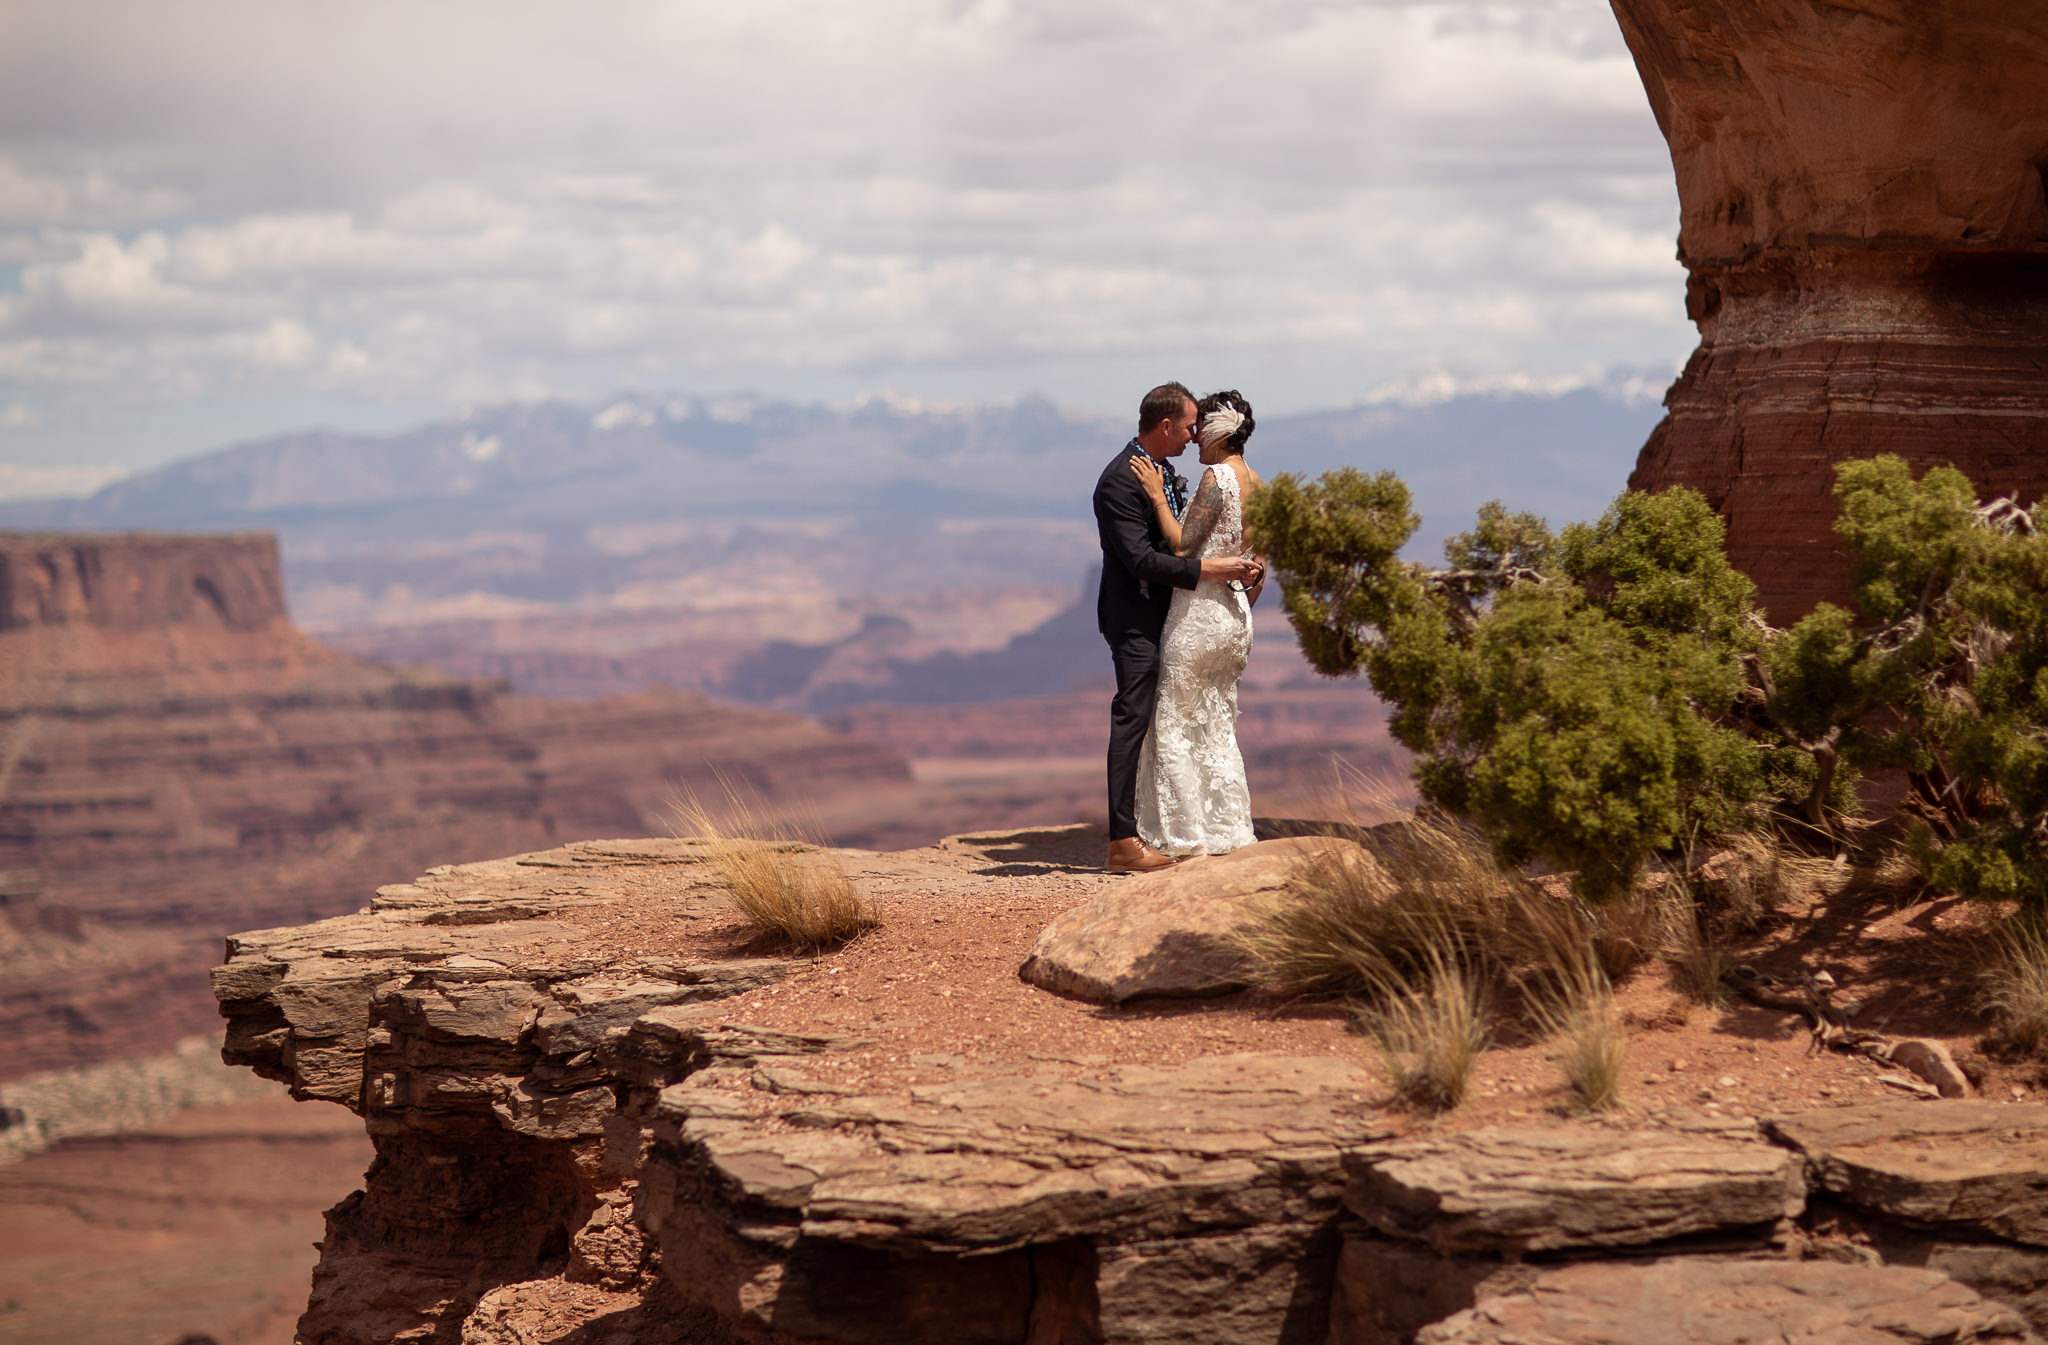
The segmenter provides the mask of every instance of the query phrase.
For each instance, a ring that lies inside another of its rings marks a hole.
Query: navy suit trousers
[[[1139,758],[1152,718],[1160,674],[1158,640],[1151,635],[1125,634],[1110,640],[1117,685],[1111,708],[1107,766],[1110,840],[1136,837],[1135,799]]]

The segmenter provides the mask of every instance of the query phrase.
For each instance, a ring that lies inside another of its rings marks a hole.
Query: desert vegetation
[[[705,848],[707,860],[730,899],[763,943],[807,954],[838,946],[880,922],[877,914],[821,840],[797,818],[773,812],[741,788],[723,781],[723,795],[716,806],[687,791],[671,803],[676,834],[698,840]]]
[[[1400,557],[1420,522],[1398,477],[1340,469],[1309,483],[1281,473],[1251,506],[1249,523],[1284,583],[1288,616],[1311,663],[1328,676],[1363,673],[1392,710],[1391,733],[1414,753],[1422,812],[1397,842],[1376,844],[1377,878],[1319,881],[1247,942],[1272,989],[1357,1000],[1391,1060],[1460,1059],[1450,1041],[1483,1041],[1451,1008],[1505,992],[1555,1043],[1558,1062],[1587,1106],[1612,1103],[1624,1036],[1611,991],[1635,966],[1658,959],[1690,998],[1711,1004],[1726,996],[1732,942],[1757,933],[1792,896],[1861,888],[1904,896],[1934,891],[1993,901],[1999,951],[1985,961],[1983,1000],[2014,1047],[2036,1053],[2048,1042],[2048,610],[2048,544],[2029,509],[1977,499],[1967,477],[1946,466],[1915,477],[1901,458],[1881,457],[1837,468],[1838,531],[1850,558],[1854,611],[1825,603],[1788,628],[1772,626],[1723,550],[1723,524],[1704,496],[1685,488],[1621,495],[1598,521],[1553,532],[1541,519],[1489,503],[1434,568]],[[1433,1106],[1454,1102],[1458,1091],[1437,1081],[1400,1090]],[[1858,786],[1868,779],[1888,799],[1885,817],[1862,816]],[[1442,1020],[1435,1054],[1414,1045],[1419,1024]],[[1449,971],[1470,994],[1438,992]]]
[[[1341,1000],[1354,1004],[1358,1025],[1375,1040],[1398,1098],[1419,1110],[1442,1111],[1461,1102],[1471,1072],[1500,1025],[1546,1036],[1577,1095],[1590,1107],[1608,1107],[1618,1096],[1625,1029],[1612,1003],[1612,981],[1667,949],[1673,897],[1653,889],[1599,905],[1557,880],[1539,880],[1501,862],[1477,828],[1440,810],[1425,808],[1409,819],[1358,830],[1372,864],[1312,864],[1294,890],[1239,937],[1265,988],[1282,995]]]
[[[2003,499],[1981,504],[1963,473],[1943,466],[1915,479],[1903,459],[1887,456],[1840,465],[1836,492],[1856,611],[1824,604],[1789,628],[1774,628],[1755,604],[1754,586],[1725,559],[1722,522],[1702,495],[1685,488],[1621,495],[1598,522],[1552,531],[1539,519],[1492,504],[1445,547],[1447,566],[1432,568],[1398,558],[1418,524],[1406,487],[1392,474],[1338,470],[1308,484],[1282,473],[1253,505],[1250,520],[1286,585],[1286,609],[1309,659],[1326,675],[1362,672],[1393,709],[1392,732],[1418,756],[1417,785],[1427,800],[1474,821],[1506,864],[1542,858],[1573,874],[1582,893],[1596,900],[1628,892],[1650,859],[1684,860],[1718,837],[1762,830],[1826,853],[1844,848],[1859,775],[1885,771],[1902,779],[1930,882],[1947,891],[2015,902],[2037,919],[2048,907],[2048,546],[2031,513]]]

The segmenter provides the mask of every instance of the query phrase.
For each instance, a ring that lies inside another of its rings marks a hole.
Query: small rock
[[[1726,1075],[1721,1075],[1716,1082],[1718,1087],[1725,1089],[1739,1086],[1739,1080],[1732,1076]]]
[[[1676,1058],[1668,1062],[1668,1070],[1672,1072],[1683,1072],[1687,1067],[1687,1061],[1682,1058]]]
[[[1891,1061],[1934,1086],[1941,1097],[1948,1098],[1967,1098],[1974,1092],[1966,1076],[1946,1047],[1939,1042],[1926,1039],[1908,1039],[1893,1043],[1887,1054]]]

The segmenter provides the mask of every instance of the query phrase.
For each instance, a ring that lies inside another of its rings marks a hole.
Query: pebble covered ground
[[[862,1040],[860,1049],[804,1060],[802,1073],[830,1086],[884,1092],[952,1077],[1005,1072],[1081,1078],[1122,1063],[1173,1064],[1202,1056],[1248,1052],[1343,1055],[1374,1065],[1378,1050],[1341,1005],[1281,1002],[1249,992],[1214,999],[1141,1001],[1115,1008],[1062,998],[1026,983],[1016,974],[1041,930],[1060,912],[1128,879],[1102,872],[1100,828],[1072,826],[949,839],[935,847],[891,853],[839,852],[857,886],[879,912],[882,924],[826,956],[796,958],[790,979],[729,1002],[730,1019],[790,1031],[821,1031]],[[1813,1050],[1799,1016],[1744,1004],[1696,1005],[1674,990],[1667,966],[1653,959],[1627,978],[1616,997],[1629,1033],[1616,1122],[1638,1123],[1676,1114],[1736,1119],[1906,1094],[1900,1072],[1857,1055]],[[1763,966],[1826,966],[1870,1005],[1860,1022],[1941,1040],[1981,1074],[1983,1094],[2003,1100],[2038,1096],[2042,1081],[2029,1070],[1982,1059],[1973,1047],[1985,1024],[1961,996],[1929,988],[1930,972],[1954,963],[1982,912],[1952,900],[1850,913],[1817,903],[1789,912],[1739,953]],[[618,957],[700,958],[759,954],[747,927],[704,869],[691,864],[627,871],[633,905],[592,911],[580,940]],[[1426,1123],[1455,1128],[1573,1113],[1574,1100],[1549,1044],[1526,1023],[1499,1020],[1461,1108]],[[1365,1104],[1393,1107],[1391,1088]]]

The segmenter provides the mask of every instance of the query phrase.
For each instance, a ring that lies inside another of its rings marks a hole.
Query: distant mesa
[[[292,627],[272,536],[0,534],[0,960],[0,1079],[166,1048],[214,1021],[203,975],[229,929],[300,922],[356,909],[366,892],[435,863],[666,829],[668,802],[682,787],[716,795],[723,781],[828,813],[853,801],[871,810],[911,779],[902,757],[784,713],[715,705],[702,696],[666,690],[569,704],[510,694],[501,683],[383,666],[332,651]]]
[[[68,535],[0,534],[0,630],[79,623],[119,629],[198,624],[233,630],[257,630],[287,619],[275,537],[265,534],[194,538],[144,534]]]
[[[1669,414],[1644,445],[1630,485],[1647,490],[1683,483],[1702,490],[1728,518],[1730,557],[1757,581],[1772,618],[1785,622],[1824,600],[1847,601],[1846,560],[1833,535],[1832,464],[1892,452],[1923,468],[1953,462],[1989,497],[2008,494],[2029,505],[2048,491],[2048,57],[2037,12],[2002,0],[1865,0],[1852,6],[1765,0],[1612,0],[1674,163],[1681,208],[1679,255],[1690,272],[1686,306],[1703,339],[1666,401]]]
[[[171,694],[228,694],[276,687],[351,662],[300,634],[289,621],[276,539],[269,533],[198,537],[157,534],[0,533],[0,704],[20,709],[132,703]]]

